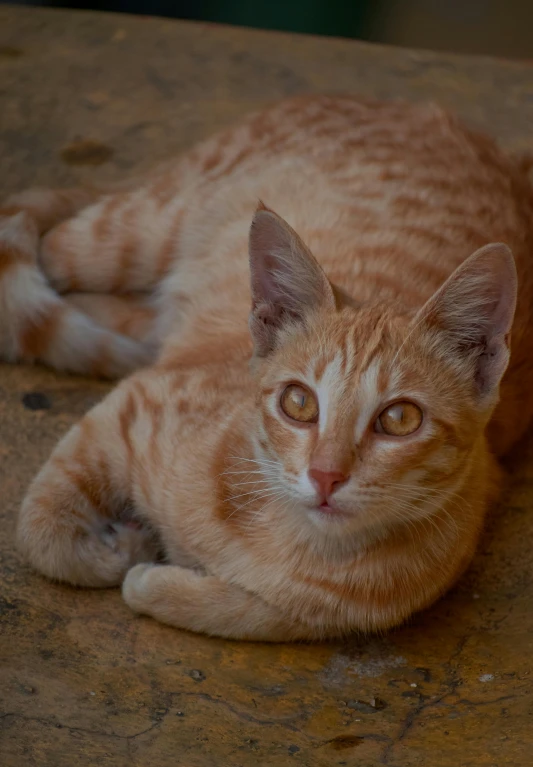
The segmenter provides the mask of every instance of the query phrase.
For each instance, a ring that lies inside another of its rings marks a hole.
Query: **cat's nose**
[[[337,487],[348,480],[349,476],[341,471],[326,471],[316,468],[312,468],[307,472],[312,482],[322,495],[323,495],[327,498]]]

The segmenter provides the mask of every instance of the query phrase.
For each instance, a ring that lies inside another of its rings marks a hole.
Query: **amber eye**
[[[395,436],[406,436],[415,432],[421,425],[423,418],[422,412],[420,408],[412,403],[408,402],[398,402],[389,406],[381,413],[376,422],[376,430],[385,434]]]
[[[307,389],[299,385],[291,384],[285,388],[281,396],[280,404],[283,411],[286,415],[292,419],[300,422],[313,423],[318,420],[318,404],[314,395]]]

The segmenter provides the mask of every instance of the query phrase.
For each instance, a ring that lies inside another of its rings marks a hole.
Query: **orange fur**
[[[529,347],[533,291],[530,263],[533,240],[533,193],[525,167],[436,107],[362,102],[350,97],[304,97],[281,103],[216,136],[136,187],[87,200],[82,195],[35,190],[7,201],[0,224],[0,350],[7,359],[37,359],[67,370],[120,376],[151,360],[152,364],[121,383],[66,436],[32,484],[19,517],[18,541],[34,566],[48,577],[88,586],[123,585],[124,600],[135,610],[180,627],[228,637],[270,640],[317,639],[358,630],[384,630],[435,601],[460,576],[473,556],[486,509],[499,492],[496,460],[525,432],[533,415],[533,360]],[[422,426],[410,436],[392,437],[380,432],[378,417],[385,407],[406,399],[423,411]],[[319,402],[318,423],[292,422],[280,408],[280,393],[291,382],[307,388]],[[325,500],[309,472],[310,466],[340,479]],[[43,236],[38,246],[32,216]],[[508,366],[511,323],[513,352]]]

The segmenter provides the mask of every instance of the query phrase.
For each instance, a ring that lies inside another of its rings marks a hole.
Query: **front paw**
[[[149,604],[150,600],[149,595],[148,579],[151,571],[155,569],[157,565],[146,563],[141,563],[131,568],[127,573],[122,586],[122,595],[124,600],[133,611],[140,613],[145,613],[149,612]]]

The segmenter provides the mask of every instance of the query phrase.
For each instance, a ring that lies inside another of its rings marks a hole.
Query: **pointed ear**
[[[250,331],[254,342],[255,354],[261,357],[273,350],[278,331],[288,322],[301,321],[308,312],[322,307],[335,309],[335,300],[332,288],[321,267],[295,231],[277,214],[260,204],[253,218],[249,239],[249,251],[251,278],[252,306],[249,323]]]
[[[473,378],[479,396],[483,399],[496,393],[501,379],[508,365],[510,354],[510,335],[516,306],[517,278],[515,263],[510,249],[505,244],[490,244],[478,250],[461,265],[456,270],[419,312],[414,322],[424,322],[442,331],[440,338],[444,348]]]

